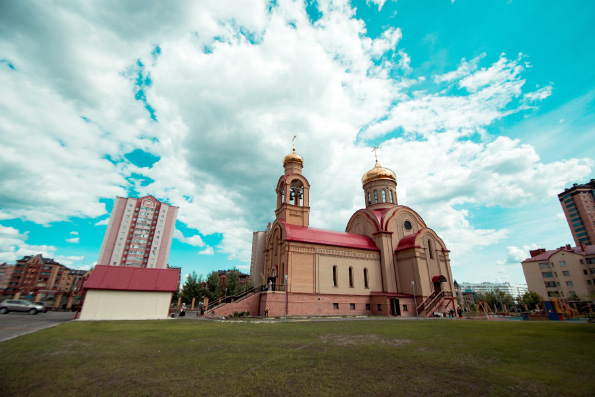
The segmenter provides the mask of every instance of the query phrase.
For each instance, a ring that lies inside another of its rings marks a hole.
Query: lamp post
[[[419,315],[418,315],[416,299],[415,290],[415,286],[414,281],[411,281],[411,289],[413,290],[414,302],[415,306],[416,318],[419,319]]]
[[[284,276],[285,282],[285,319],[284,319],[286,322],[287,313],[288,293],[288,285],[287,287],[288,276],[286,275]]]

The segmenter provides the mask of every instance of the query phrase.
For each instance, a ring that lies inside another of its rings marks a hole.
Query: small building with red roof
[[[365,208],[355,211],[343,232],[320,229],[309,227],[309,202],[310,184],[302,173],[304,159],[294,151],[283,159],[284,172],[277,182],[276,191],[277,197],[276,220],[263,232],[254,233],[253,250],[252,279],[268,286],[259,298],[251,298],[251,314],[256,310],[262,316],[269,307],[269,315],[347,315],[430,316],[435,313],[443,313],[457,308],[448,250],[440,237],[427,226],[419,214],[412,209],[397,203],[396,177],[393,171],[377,164],[362,177]],[[216,314],[224,315],[242,310],[237,303],[220,307]]]
[[[180,281],[180,269],[162,269],[97,265],[83,287],[85,291],[84,300],[79,319],[84,320],[134,320],[163,319],[167,318],[173,294],[178,288]]]

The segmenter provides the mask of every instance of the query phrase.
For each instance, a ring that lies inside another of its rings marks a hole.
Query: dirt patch
[[[331,343],[340,346],[350,346],[374,344],[381,344],[391,346],[402,346],[413,342],[409,339],[391,339],[383,338],[377,335],[371,335],[324,335],[319,338],[325,343]]]

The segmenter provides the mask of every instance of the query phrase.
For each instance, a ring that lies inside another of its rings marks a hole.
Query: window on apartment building
[[[542,272],[543,279],[544,278],[551,278],[553,277],[553,273],[551,272]]]
[[[561,267],[565,267],[566,266],[566,262],[565,261],[561,261],[559,262]]]
[[[382,311],[382,304],[377,304],[377,309],[378,311]]]
[[[540,269],[543,269],[550,268],[550,267],[549,263],[540,263],[539,265]]]
[[[571,281],[566,281],[566,285],[569,286],[573,286],[573,282]]]
[[[408,311],[408,306],[405,304],[403,304],[403,311]]]
[[[586,276],[588,273],[586,269],[583,269],[583,272]]]
[[[364,268],[364,285],[366,289],[369,288],[368,279],[368,269],[366,268]]]
[[[339,303],[333,303],[333,309],[339,309]]]
[[[337,287],[338,285],[338,280],[337,269],[337,265],[333,266],[333,287]]]
[[[580,264],[584,264],[584,261],[581,259],[579,260]]]
[[[587,284],[589,285],[593,285],[592,284],[591,280],[587,280]]]
[[[353,268],[351,267],[349,267],[349,284],[350,288],[352,288],[354,287],[353,272]]]
[[[355,304],[354,303],[350,303],[350,310],[355,310]]]
[[[570,276],[570,272],[568,271],[563,271],[563,276]]]
[[[367,310],[371,310],[371,306],[368,302],[366,305],[365,303],[365,309]]]

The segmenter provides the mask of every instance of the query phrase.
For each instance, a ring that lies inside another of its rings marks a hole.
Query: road
[[[74,319],[75,313],[73,312],[50,312],[34,315],[29,315],[28,313],[12,312],[5,314],[0,314],[0,342],[11,339],[15,337],[31,333],[42,329],[51,327]]]

